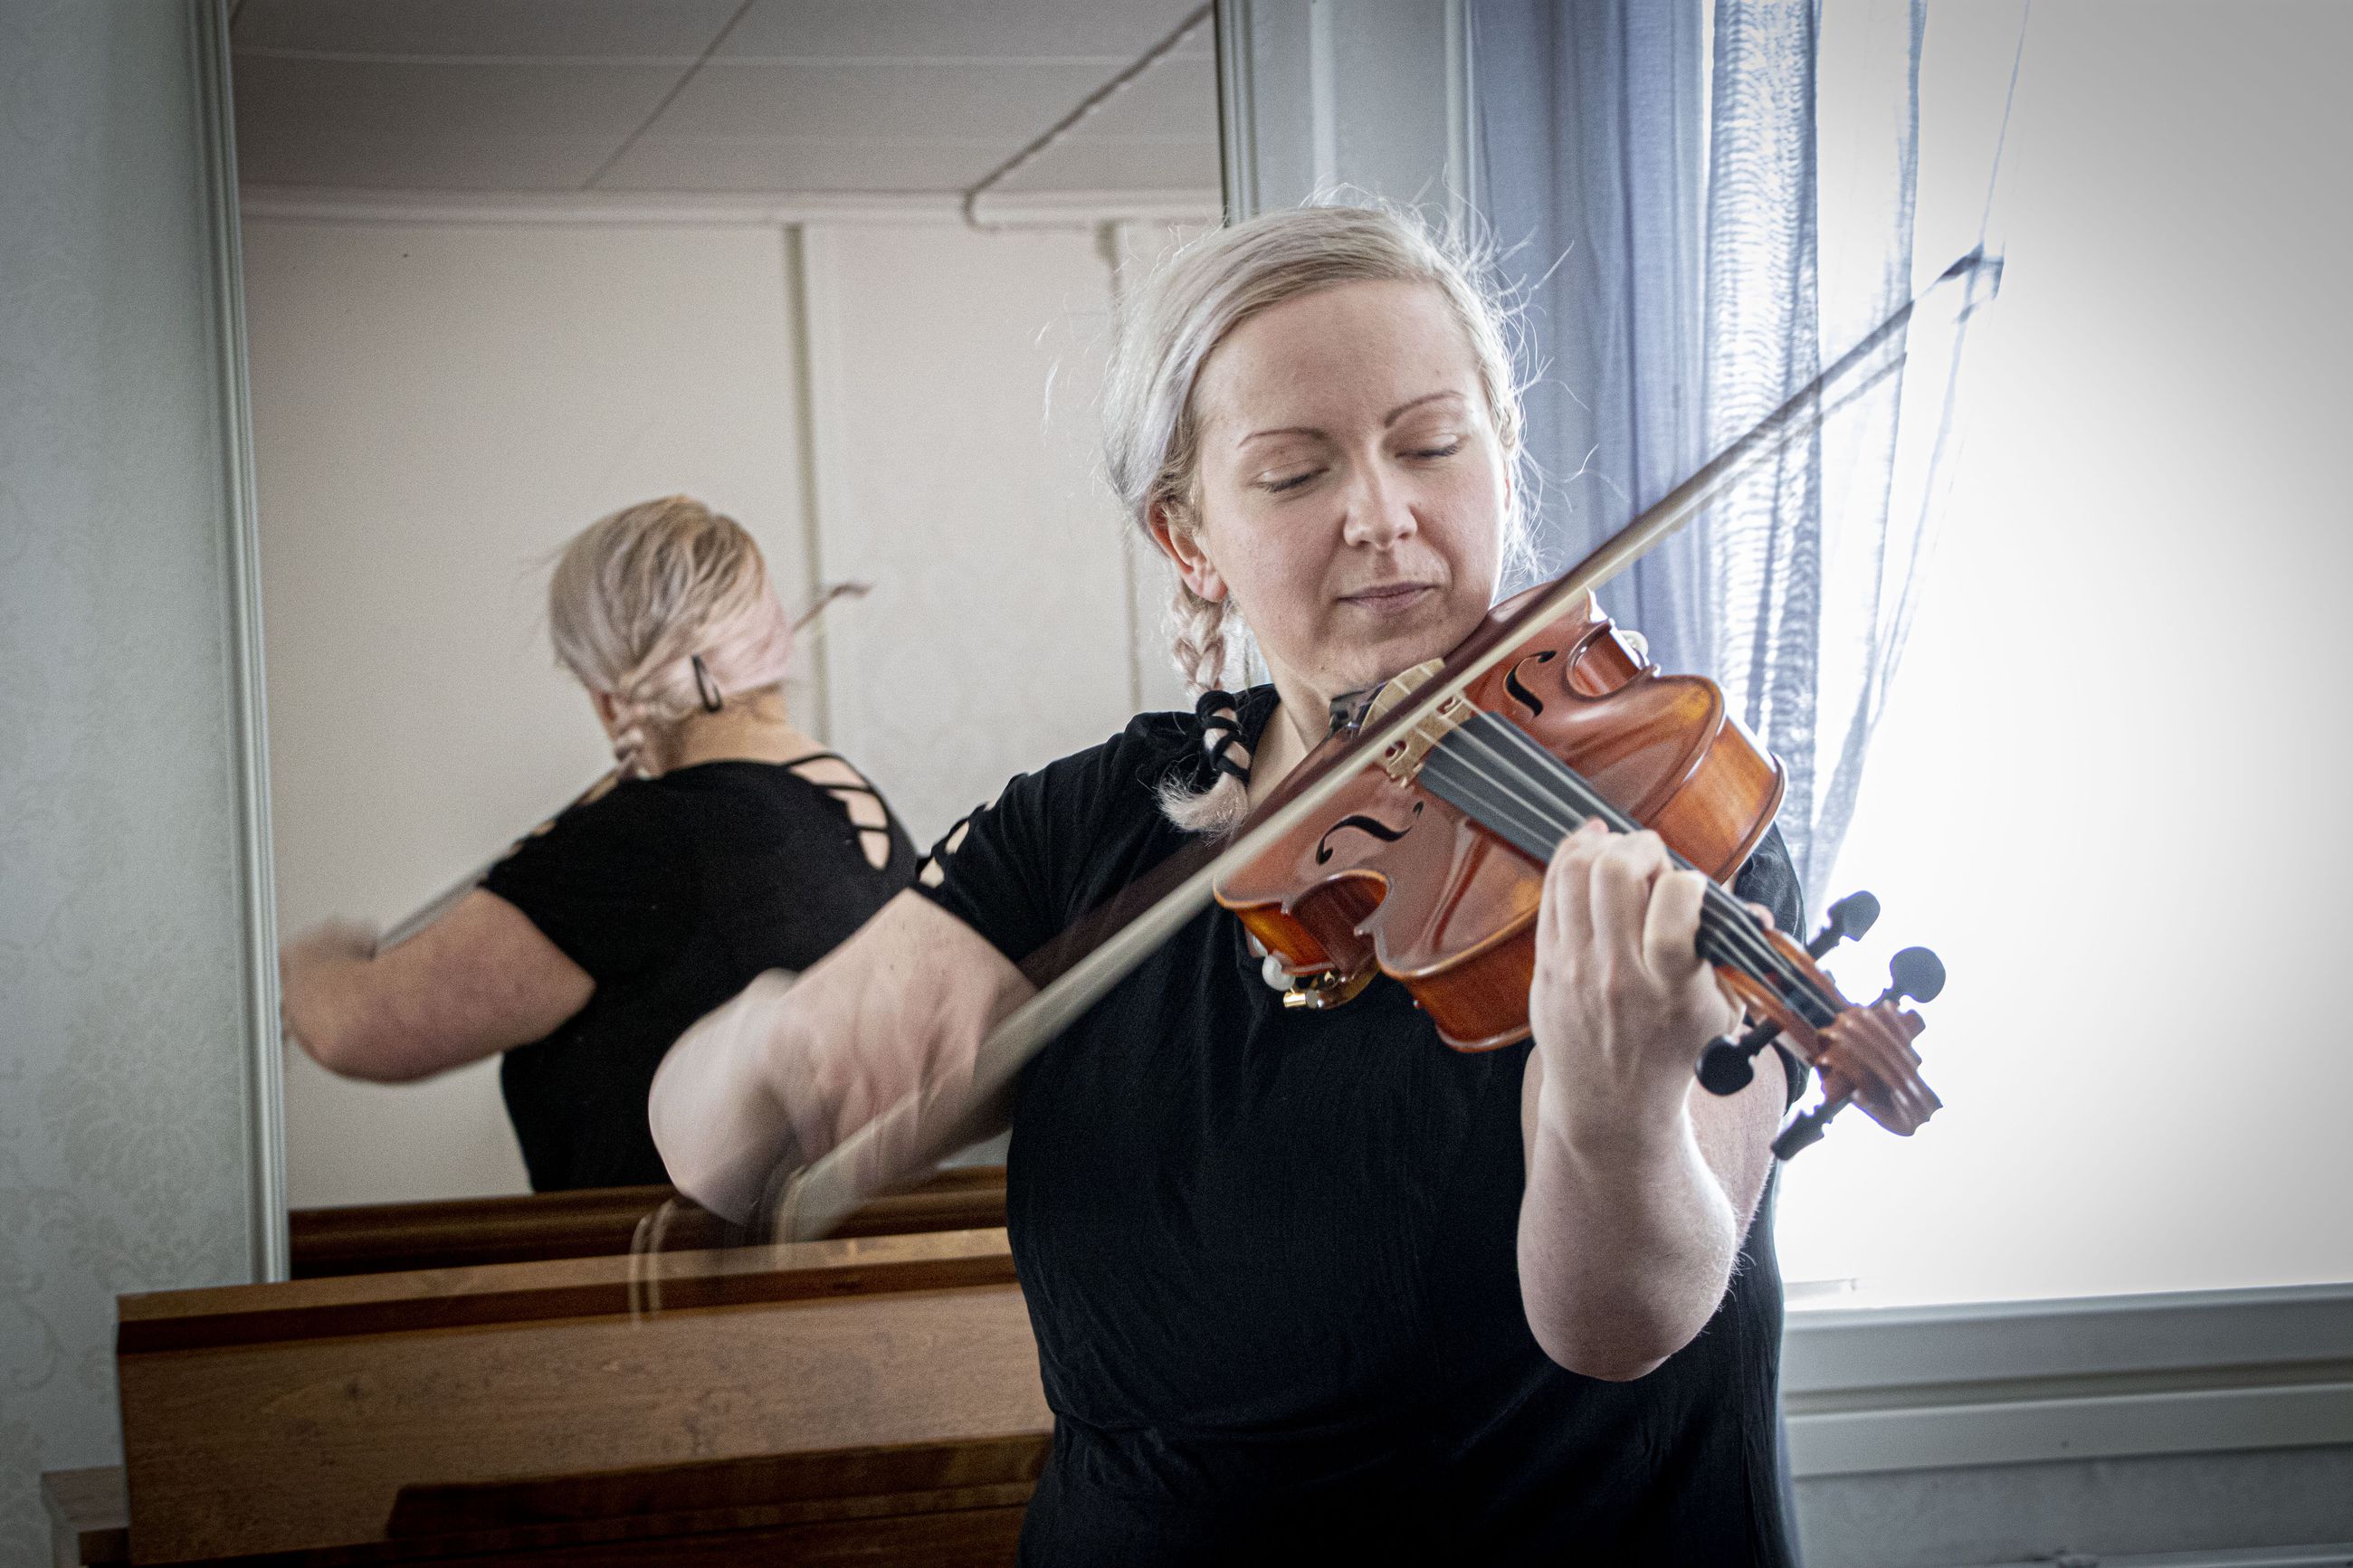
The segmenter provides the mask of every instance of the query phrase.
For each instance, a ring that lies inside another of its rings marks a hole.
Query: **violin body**
[[[1479,715],[1501,719],[1570,770],[1630,823],[1653,828],[1683,860],[1726,887],[1772,825],[1785,789],[1784,770],[1726,709],[1721,690],[1705,678],[1662,674],[1588,596],[1584,616],[1566,615],[1525,638],[1430,722],[1390,742],[1377,765],[1362,767],[1324,807],[1219,881],[1215,896],[1298,981],[1285,1000],[1309,1008],[1341,1005],[1382,973],[1403,984],[1452,1048],[1483,1052],[1526,1037],[1535,929],[1554,818],[1521,828],[1516,845],[1496,830],[1491,809],[1486,822],[1430,782],[1434,749]],[[1730,990],[1823,1074],[1826,1096],[1852,1097],[1877,1119],[1904,1132],[1920,1121],[1879,1082],[1888,1074],[1917,1085],[1907,1044],[1921,1021],[1890,1005],[1847,1054],[1885,1058],[1848,1071],[1837,1047],[1852,1008],[1789,934],[1758,930],[1746,940],[1771,944],[1771,963],[1717,967]],[[1436,670],[1435,663],[1388,683],[1355,723],[1337,730],[1293,775],[1307,775]],[[1491,749],[1482,786],[1510,794],[1515,765]],[[1802,984],[1767,984],[1757,968],[1802,976]],[[1509,620],[1520,605],[1511,600],[1490,613],[1491,626]]]

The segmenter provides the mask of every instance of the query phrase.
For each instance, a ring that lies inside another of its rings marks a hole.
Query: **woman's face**
[[[1239,605],[1287,700],[1327,702],[1451,650],[1475,628],[1493,600],[1508,482],[1472,349],[1438,289],[1426,283],[1349,283],[1285,301],[1246,321],[1208,356],[1195,386],[1200,445],[1198,527],[1186,533],[1155,518],[1155,531],[1197,595]]]

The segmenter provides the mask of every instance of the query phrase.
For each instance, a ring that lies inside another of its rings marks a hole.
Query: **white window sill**
[[[1787,1321],[1782,1383],[1793,1469],[1798,1478],[2061,1460],[2353,1443],[2353,1284],[1947,1307],[1792,1310]]]

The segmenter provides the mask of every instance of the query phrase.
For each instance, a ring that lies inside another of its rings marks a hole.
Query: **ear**
[[[1147,529],[1156,546],[1171,560],[1187,587],[1197,596],[1210,603],[1223,602],[1229,591],[1213,561],[1202,548],[1197,531],[1176,527],[1165,502],[1154,501],[1147,515]]]
[[[618,703],[612,693],[602,691],[591,691],[589,695],[599,721],[609,739],[617,734],[618,727]]]

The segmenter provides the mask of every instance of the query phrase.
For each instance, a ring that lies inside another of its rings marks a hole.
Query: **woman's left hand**
[[[1544,1060],[1539,1114],[1582,1149],[1672,1135],[1685,1110],[1698,1056],[1710,1041],[1736,1026],[1741,1016],[1695,948],[1706,882],[1703,873],[1676,867],[1658,834],[1613,834],[1597,821],[1565,838],[1546,871],[1539,913],[1530,1014],[1535,1049]]]
[[[316,1059],[322,1059],[317,1040],[322,1009],[321,981],[341,968],[372,960],[376,949],[376,931],[371,926],[350,920],[332,919],[310,928],[282,944],[280,952],[281,1014],[285,1033]]]
[[[1697,1089],[1693,1069],[1706,1044],[1738,1023],[1739,1013],[1695,948],[1706,885],[1700,873],[1678,868],[1655,833],[1615,834],[1590,826],[1565,839],[1549,865],[1542,895],[1530,1008],[1535,1044],[1523,1085],[1523,1138],[1528,1179],[1519,1220],[1518,1258],[1524,1303],[1536,1340],[1557,1363],[1592,1377],[1639,1377],[1693,1340],[1719,1305],[1771,1166],[1769,1147],[1782,1102],[1780,1075],[1761,1072],[1733,1096],[1715,1097]]]

